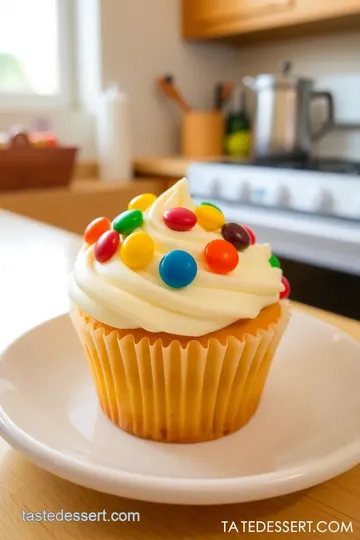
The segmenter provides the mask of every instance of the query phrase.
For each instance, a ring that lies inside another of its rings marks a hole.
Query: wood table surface
[[[224,521],[236,522],[239,531],[240,522],[256,520],[262,522],[284,521],[343,522],[347,526],[352,521],[352,532],[323,533],[315,532],[310,533],[296,532],[289,535],[291,539],[312,536],[327,538],[360,538],[360,465],[332,480],[307,490],[278,498],[246,504],[205,507],[170,506],[129,500],[96,492],[71,483],[38,468],[0,438],[0,540],[82,540],[139,539],[143,540],[168,539],[214,539],[223,536]],[[26,330],[50,317],[63,313],[67,310],[66,281],[81,240],[75,235],[8,213],[0,212],[0,350]],[[60,512],[140,512],[140,522],[25,522],[22,518],[22,510],[34,512]],[[297,309],[304,310],[344,330],[360,341],[360,323],[309,307],[296,305]],[[254,538],[253,532],[244,532],[241,538]],[[234,528],[228,535],[238,534]],[[284,532],[276,536],[283,536],[288,533]]]

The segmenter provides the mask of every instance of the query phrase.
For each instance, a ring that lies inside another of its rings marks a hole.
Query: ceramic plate
[[[220,504],[248,501],[276,496],[300,490],[336,476],[360,462],[360,345],[341,331],[296,310],[276,355],[259,409],[250,423],[240,431],[217,441],[192,445],[161,444],[142,440],[124,433],[112,424],[99,409],[86,360],[67,315],[49,321],[19,338],[0,357],[0,434],[11,444],[38,465],[64,478],[94,489],[131,498],[160,502],[187,504]]]

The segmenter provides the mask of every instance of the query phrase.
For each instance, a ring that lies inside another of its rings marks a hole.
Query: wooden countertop
[[[179,156],[151,156],[147,157],[136,157],[133,163],[136,175],[165,177],[170,178],[179,179],[186,176],[188,167],[190,163],[202,161],[209,162],[228,161],[230,162],[235,160],[227,156],[219,156],[211,158],[206,158],[190,159]]]
[[[163,505],[127,500],[93,491],[58,478],[38,468],[1,440],[0,445],[0,540],[92,540],[154,540],[165,538],[170,540],[181,539],[212,540],[222,536],[223,530],[222,521],[258,520],[263,521],[283,521],[296,520],[318,522],[322,521],[353,522],[353,533],[321,534],[309,533],[309,536],[319,536],[325,538],[351,538],[360,539],[360,465],[339,477],[310,489],[291,495],[254,503],[213,507],[184,507]],[[64,311],[67,305],[66,292],[67,275],[72,265],[81,240],[78,236],[6,212],[0,211],[1,248],[0,313],[1,328],[0,337],[0,350],[24,331],[41,322]],[[122,512],[140,512],[142,521],[136,523],[119,523],[87,522],[81,523],[23,522],[21,513],[23,509],[32,512],[43,511],[100,512],[104,510]],[[360,323],[309,307],[296,305],[296,307],[314,315],[346,331],[360,341]],[[55,243],[57,247],[57,259],[43,267],[36,259],[28,257],[24,261],[25,253],[44,251]],[[19,306],[19,310],[9,310],[8,306],[15,293]],[[241,538],[253,538],[251,532],[242,534]],[[290,535],[295,538],[305,537],[300,533]],[[37,294],[40,287],[46,292],[41,295]]]
[[[137,177],[161,177],[173,179],[179,179],[186,175],[189,164],[197,161],[216,162],[222,160],[231,161],[235,160],[228,156],[218,156],[210,158],[204,158],[200,157],[195,159],[186,158],[182,156],[177,155],[173,156],[149,156],[135,157],[133,160],[133,169]],[[74,176],[78,179],[86,179],[90,177],[94,178],[98,176],[98,167],[96,161],[79,162]]]
[[[168,183],[165,179],[157,178],[137,178],[130,181],[108,182],[90,178],[86,179],[77,179],[69,187],[45,189],[15,191],[0,191],[0,208],[52,225],[63,228],[71,232],[79,233],[83,231],[85,225],[91,221],[96,215],[107,215],[114,216],[126,209],[129,200],[142,193],[150,192],[159,195],[168,187]]]
[[[185,158],[177,156],[166,156],[160,157],[148,157],[136,158],[133,163],[135,173],[138,175],[155,176],[175,178],[181,178],[186,175],[187,168],[191,161]]]

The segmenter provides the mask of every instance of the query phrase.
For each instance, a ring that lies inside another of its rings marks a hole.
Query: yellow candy
[[[138,231],[131,234],[126,238],[121,246],[120,254],[121,258],[125,265],[132,269],[140,269],[145,267],[152,261],[155,247],[153,239],[149,235],[142,231]]]
[[[201,205],[197,207],[195,212],[197,216],[198,224],[208,231],[215,231],[221,228],[225,223],[225,219],[223,214],[217,209],[211,206],[207,205]]]
[[[138,196],[134,198],[129,202],[128,206],[128,210],[131,210],[136,209],[142,211],[140,212],[145,212],[155,201],[158,198],[153,194],[149,193],[145,193]]]

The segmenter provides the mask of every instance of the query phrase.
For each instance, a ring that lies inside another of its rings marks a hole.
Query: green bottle
[[[226,121],[225,150],[229,156],[237,158],[248,158],[250,153],[250,123],[245,110],[245,93],[243,89],[237,88],[233,95],[231,109]]]

